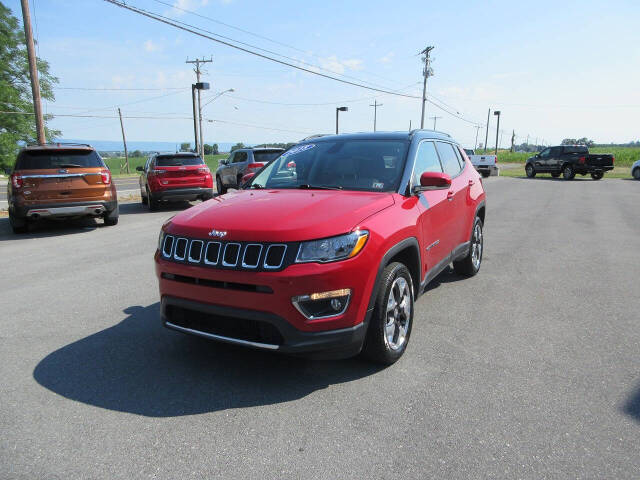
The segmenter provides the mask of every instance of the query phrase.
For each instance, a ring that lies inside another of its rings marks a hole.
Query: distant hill
[[[164,142],[142,141],[127,141],[127,147],[129,151],[139,150],[145,152],[160,151],[158,152],[176,151],[182,142]],[[95,140],[63,139],[59,139],[60,142],[87,143],[94,147],[96,150],[109,152],[114,151],[123,151],[124,149],[122,141]],[[228,152],[235,143],[227,142],[218,143],[219,151],[224,152]]]

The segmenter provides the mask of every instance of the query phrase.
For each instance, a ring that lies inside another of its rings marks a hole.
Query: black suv
[[[220,161],[220,164],[216,171],[216,186],[218,194],[224,194],[228,188],[239,188],[242,183],[242,179],[246,174],[255,173],[272,160],[278,157],[285,150],[280,148],[245,148],[232,151],[228,158]]]

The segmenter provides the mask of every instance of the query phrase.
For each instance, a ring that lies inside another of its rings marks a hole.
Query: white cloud
[[[362,70],[363,61],[360,59],[350,59],[340,60],[334,55],[329,57],[320,59],[321,66],[324,68],[332,71],[339,74],[343,74],[347,69],[354,70]]]
[[[385,64],[390,63],[395,55],[394,51],[389,53],[379,59],[378,61]]]
[[[160,50],[160,46],[149,39],[145,42],[144,43],[144,49],[148,52],[155,52]]]
[[[170,12],[176,15],[181,15],[185,13],[185,10],[189,10],[194,11],[200,7],[205,6],[209,3],[209,0],[175,0],[173,4],[173,8]],[[231,0],[227,1],[222,2],[224,3],[229,3]]]

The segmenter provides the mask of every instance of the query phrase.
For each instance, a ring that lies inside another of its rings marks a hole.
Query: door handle
[[[468,183],[468,184],[470,187],[473,186],[475,182],[471,179],[470,179]]]
[[[448,190],[447,196],[447,200],[452,201],[454,198],[454,193],[451,189],[449,192]]]

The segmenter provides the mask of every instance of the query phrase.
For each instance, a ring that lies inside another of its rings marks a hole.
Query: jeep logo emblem
[[[214,229],[210,231],[208,235],[211,237],[213,237],[222,238],[226,236],[227,232],[225,231],[219,231]]]

